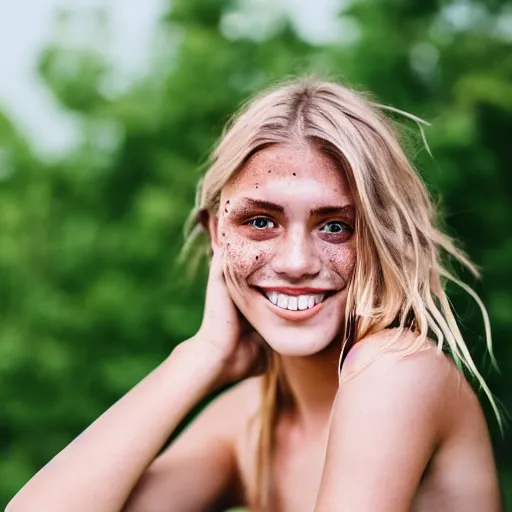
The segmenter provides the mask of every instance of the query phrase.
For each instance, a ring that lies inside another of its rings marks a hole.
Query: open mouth
[[[289,295],[275,291],[267,291],[260,288],[256,288],[262,295],[274,305],[282,309],[290,311],[302,311],[312,309],[323,302],[336,293],[336,291],[329,291],[315,294],[293,295]]]

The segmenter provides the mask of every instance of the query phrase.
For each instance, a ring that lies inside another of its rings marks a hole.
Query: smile
[[[257,291],[268,301],[270,306],[277,313],[287,319],[296,320],[306,319],[315,314],[321,309],[325,301],[336,293],[338,290],[331,290],[309,289],[305,288],[297,289],[292,288],[274,289],[265,289],[256,287]]]
[[[282,309],[286,309],[290,311],[304,310],[311,309],[325,300],[327,294],[325,293],[308,295],[302,295],[294,296],[272,291],[270,292],[263,292],[264,294],[271,303]]]

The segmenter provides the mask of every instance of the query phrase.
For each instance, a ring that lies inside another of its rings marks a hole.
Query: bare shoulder
[[[244,426],[247,422],[258,410],[259,406],[261,383],[261,377],[254,377],[242,381],[221,394],[209,404],[202,414],[203,420],[208,422],[211,428],[217,427],[223,432],[227,434],[236,434],[240,427]],[[229,425],[229,429],[225,428]]]
[[[214,441],[216,445],[227,447],[231,452],[240,433],[259,406],[259,378],[255,377],[243,381],[226,390],[209,402],[206,406],[181,433],[175,440],[167,451],[171,457],[178,452],[191,450],[191,446],[208,445]]]
[[[435,427],[433,419],[437,421],[439,427],[448,428],[450,423],[457,417],[456,409],[479,408],[478,401],[466,380],[446,354],[438,350],[436,345],[430,338],[418,343],[418,337],[409,332],[399,333],[395,330],[388,330],[370,335],[353,346],[346,358],[340,376],[340,393],[345,394],[356,394],[360,397],[371,393],[373,397],[379,396],[380,401],[388,397],[390,403],[395,404],[394,411],[399,414],[421,417],[427,416],[431,418],[430,424]],[[400,408],[399,404],[408,404]]]
[[[131,496],[127,511],[152,510],[164,510],[171,503],[180,503],[180,510],[223,510],[240,502],[242,494],[242,489],[236,457],[236,441],[257,396],[258,385],[253,378],[238,384],[218,396],[188,425],[152,463],[139,480]]]
[[[389,421],[393,425],[417,423],[423,418],[424,435],[434,435],[435,442],[448,446],[464,446],[478,447],[485,452],[487,459],[492,454],[487,423],[479,398],[466,378],[448,355],[438,350],[435,342],[429,339],[415,345],[417,340],[412,333],[404,333],[397,338],[392,330],[371,335],[356,344],[348,354],[341,372],[339,393],[344,409],[350,409],[349,403],[357,404],[351,409],[360,411],[362,407],[380,409],[382,421]],[[488,460],[487,467],[493,463]]]
[[[223,401],[224,407],[238,411],[238,413],[244,416],[247,414],[250,415],[257,411],[259,404],[262,377],[251,377],[238,383],[222,394],[219,401]]]
[[[335,503],[348,510],[409,510],[421,480],[430,461],[441,446],[445,446],[447,440],[453,438],[454,424],[460,424],[457,415],[461,408],[456,399],[458,392],[470,397],[466,382],[450,359],[429,340],[422,341],[411,333],[402,333],[390,330],[373,334],[352,347],[344,362],[331,418],[327,453],[317,510],[332,510]]]
[[[341,375],[342,381],[351,379],[368,367],[371,366],[382,370],[390,365],[396,370],[400,367],[413,366],[418,368],[429,367],[430,372],[449,373],[453,367],[453,363],[442,351],[438,351],[435,343],[428,338],[420,341],[416,335],[408,331],[402,333],[394,329],[388,329],[368,336],[356,343],[348,353],[343,366]],[[400,364],[403,360],[404,364]]]

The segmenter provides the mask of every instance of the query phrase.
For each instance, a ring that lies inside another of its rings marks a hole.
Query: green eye
[[[256,229],[261,230],[263,230],[267,228],[273,228],[275,227],[275,223],[271,220],[267,218],[263,217],[259,217],[249,221],[250,225]]]

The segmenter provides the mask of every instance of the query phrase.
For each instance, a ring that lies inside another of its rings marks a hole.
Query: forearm
[[[196,403],[211,392],[220,374],[220,364],[206,354],[195,350],[193,342],[187,341],[172,352],[168,358],[103,414],[33,477],[13,499],[7,508],[7,512],[28,512],[46,510],[54,512],[91,512],[119,512],[124,503],[143,472],[151,462],[179,423]]]

